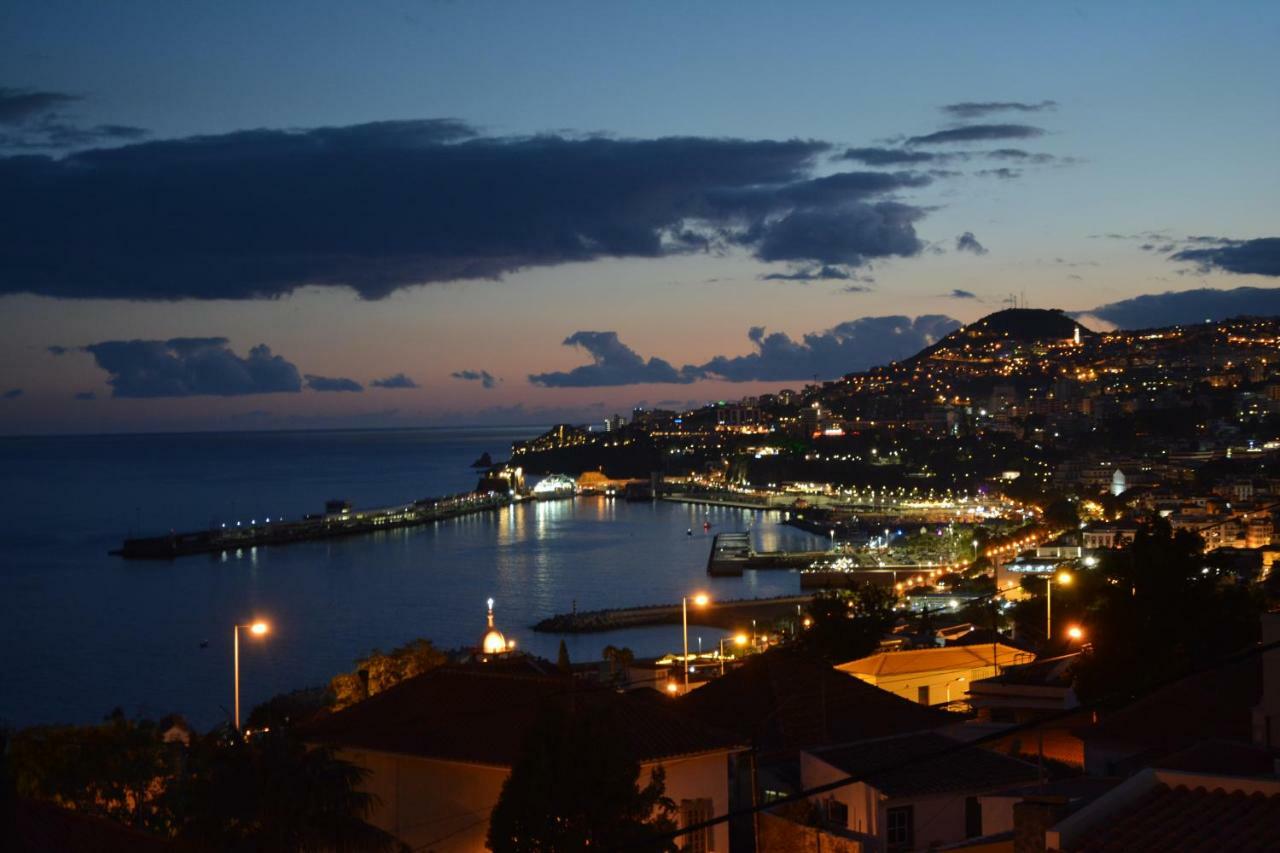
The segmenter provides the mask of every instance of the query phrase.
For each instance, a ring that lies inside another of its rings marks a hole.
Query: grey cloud
[[[1185,291],[1145,295],[1104,305],[1082,313],[1096,316],[1123,328],[1142,328],[1192,324],[1238,316],[1280,316],[1280,288],[1241,287],[1227,290],[1204,288]]]
[[[996,112],[1038,112],[1055,110],[1058,105],[1054,100],[1044,100],[1037,103],[1010,101],[963,102],[950,104],[939,107],[942,111],[958,118],[967,119],[979,118]]]
[[[20,124],[30,119],[72,104],[80,100],[80,96],[72,95],[67,93],[0,87],[0,125]]]
[[[319,392],[361,392],[365,389],[360,383],[350,378],[338,377],[329,377],[307,374],[305,378],[306,388]]]
[[[385,378],[372,380],[369,384],[373,387],[388,389],[413,389],[419,387],[414,380],[403,373],[399,373]]]
[[[1021,149],[1003,148],[984,152],[985,156],[995,159],[1014,161],[1033,164],[1047,164],[1057,160],[1054,156],[1046,153],[1032,152]]]
[[[977,298],[976,294],[970,291],[961,289],[954,289],[947,295],[949,298],[962,299],[975,299]]]
[[[552,372],[529,375],[529,382],[548,387],[596,387],[651,383],[675,383],[686,384],[694,381],[695,377],[675,368],[668,362],[658,358],[645,359],[620,341],[616,332],[578,331],[564,340],[563,345],[582,347],[592,358],[592,364],[580,366],[566,372]]]
[[[996,140],[1001,139],[1022,139],[1042,136],[1045,131],[1041,128],[1020,124],[976,124],[947,129],[920,136],[910,137],[906,143],[910,145],[927,145]]]
[[[912,225],[926,210],[881,200],[887,194],[926,185],[932,178],[912,173],[851,172],[812,178],[817,158],[831,148],[826,142],[676,137],[643,140],[582,137],[485,137],[455,120],[424,120],[293,131],[249,131],[80,151],[61,157],[0,157],[0,294],[26,292],[54,297],[161,300],[273,298],[307,285],[348,287],[373,300],[405,287],[435,282],[499,278],[515,270],[605,258],[652,258],[739,246],[763,260],[858,265],[872,258],[915,254],[920,247]]]
[[[484,389],[494,389],[498,380],[486,370],[461,370],[450,374],[451,378],[467,381],[478,381]]]
[[[85,391],[83,392],[77,392],[74,396],[74,400],[84,401],[88,401],[96,399],[96,393],[92,391]]]
[[[1214,269],[1237,274],[1250,274],[1266,276],[1280,276],[1280,238],[1275,237],[1246,240],[1230,241],[1218,237],[1188,237],[1189,242],[1208,245],[1208,248],[1187,248],[1172,255],[1173,260],[1192,263],[1205,270]]]
[[[962,325],[957,320],[941,315],[922,315],[913,319],[905,316],[866,317],[842,323],[826,331],[806,334],[798,342],[783,333],[766,334],[765,327],[752,327],[747,336],[757,351],[743,356],[719,356],[696,368],[684,368],[705,378],[720,378],[732,381],[775,380],[794,380],[814,377],[829,378],[911,356]]]
[[[972,253],[976,255],[986,255],[988,251],[976,238],[972,232],[965,232],[956,238],[956,242],[955,247],[957,251],[963,251]]]
[[[915,164],[934,162],[956,156],[933,152],[915,151],[896,148],[874,147],[848,148],[836,158],[860,162],[872,166],[881,166]]]
[[[227,396],[300,391],[302,382],[297,367],[261,344],[252,348],[247,357],[239,357],[228,346],[228,339],[220,338],[175,338],[167,340],[124,340],[99,342],[82,348],[93,356],[97,366],[108,373],[113,398],[184,397],[206,395]]]
[[[1005,180],[1015,179],[1020,177],[1022,173],[1021,170],[1002,167],[994,169],[980,170],[975,172],[976,175],[984,177],[993,177]]]
[[[771,281],[804,281],[827,280],[847,280],[853,277],[851,273],[838,267],[827,266],[819,267],[806,267],[798,269],[790,273],[773,273],[761,276],[760,280]]]
[[[24,389],[20,388],[14,388],[4,392],[3,394],[0,394],[0,398],[7,400],[11,400],[20,397],[24,394]]]
[[[880,202],[873,205],[858,203],[835,210],[797,210],[774,222],[759,241],[756,256],[765,261],[816,261],[825,265],[859,266],[872,259],[893,256],[907,257],[919,254],[924,246],[914,230],[914,222],[923,217],[924,211],[920,208],[895,202]]]

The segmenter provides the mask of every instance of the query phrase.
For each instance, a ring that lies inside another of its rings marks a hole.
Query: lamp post
[[[740,632],[734,636],[733,641],[740,648],[745,646],[748,642],[748,638],[746,634]],[[725,671],[724,666],[724,649],[725,637],[720,637],[720,674],[723,675]]]
[[[683,644],[683,679],[684,693],[688,692],[689,675],[688,653],[688,627],[687,616],[689,597],[685,595],[682,599],[682,622]],[[693,603],[699,607],[705,607],[709,602],[709,597],[704,593],[698,593],[693,596]]]
[[[269,632],[269,627],[267,623],[259,620],[247,625],[236,624],[233,628],[233,674],[234,696],[234,727],[237,732],[241,730],[239,660],[239,629],[244,628],[256,636],[262,636]]]
[[[1070,585],[1073,580],[1073,576],[1066,572],[1059,572],[1056,577],[1052,577],[1046,578],[1046,642],[1052,641],[1051,604],[1052,585],[1055,579],[1061,585]]]

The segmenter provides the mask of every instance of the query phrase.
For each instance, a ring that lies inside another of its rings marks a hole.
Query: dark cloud
[[[498,380],[486,370],[461,370],[450,374],[451,378],[467,381],[476,381],[480,382],[481,386],[486,389],[491,389],[495,387]]]
[[[58,345],[51,345],[46,348],[48,352],[56,356],[64,355],[75,350],[77,348]]]
[[[564,345],[581,347],[594,359],[592,364],[578,367],[566,372],[553,372],[529,375],[529,382],[548,387],[598,387],[650,383],[675,383],[686,384],[694,381],[695,377],[675,369],[670,363],[658,358],[645,359],[620,341],[616,332],[579,331],[563,340]]]
[[[350,378],[338,377],[329,377],[307,374],[305,378],[305,384],[307,388],[318,392],[361,392],[365,389],[360,383]]]
[[[827,266],[819,267],[805,267],[790,273],[776,273],[760,276],[760,280],[771,281],[804,281],[827,280],[847,280],[853,277],[852,273],[838,267]]]
[[[1057,102],[1050,100],[1045,100],[1037,103],[1010,101],[964,102],[950,104],[939,107],[942,111],[958,118],[965,119],[980,118],[993,113],[1004,112],[1038,112],[1056,110]]]
[[[976,238],[972,232],[965,232],[956,238],[955,248],[958,251],[970,252],[976,255],[986,255],[988,251]]]
[[[960,299],[975,299],[978,297],[973,292],[961,289],[953,289],[947,296],[951,298]]]
[[[1022,149],[1008,148],[1002,148],[984,152],[984,156],[995,159],[1013,161],[1040,165],[1054,162],[1056,158],[1052,155],[1044,153],[1026,151]]]
[[[369,384],[373,387],[388,389],[414,389],[419,387],[414,380],[403,373],[399,373],[385,378],[372,380]]]
[[[849,148],[835,159],[850,160],[873,166],[882,166],[916,164],[934,162],[955,156],[932,152],[916,151],[895,148],[873,147],[864,147],[860,148]]]
[[[1173,260],[1193,263],[1205,270],[1214,269],[1237,274],[1250,274],[1268,276],[1280,276],[1280,239],[1276,237],[1237,241],[1229,241],[1219,237],[1188,237],[1188,242],[1208,246],[1204,248],[1187,248],[1172,255]]]
[[[228,346],[227,338],[176,338],[167,340],[106,341],[82,347],[93,356],[98,367],[108,372],[113,398],[183,397],[204,395],[231,396],[252,394],[301,391],[302,382],[297,367],[261,344],[251,349],[247,357],[239,357]]]
[[[830,145],[812,140],[767,141],[678,137],[643,140],[549,136],[489,138],[454,120],[425,120],[294,131],[250,131],[81,151],[61,157],[0,158],[0,293],[28,292],[62,298],[158,299],[275,298],[305,285],[349,286],[370,300],[419,283],[498,278],[514,270],[604,258],[657,257],[738,246],[765,260],[858,265],[871,258],[914,254],[920,249],[913,225],[926,211],[884,199],[888,194],[929,184],[931,177],[914,173],[848,172],[814,178],[811,173]]]
[[[924,247],[914,228],[914,223],[925,214],[921,208],[894,202],[881,202],[874,204],[858,203],[834,210],[813,209],[797,210],[773,222],[758,242],[756,257],[768,261],[816,261],[825,265],[859,266],[872,259],[893,256],[914,256]]]
[[[696,368],[685,367],[684,371],[705,378],[717,378],[735,381],[807,379],[814,376],[829,378],[911,356],[960,326],[959,321],[940,315],[922,315],[914,319],[904,316],[868,317],[842,323],[826,331],[806,334],[798,342],[783,333],[766,334],[765,327],[753,327],[747,334],[756,351],[744,356],[719,356]]]
[[[987,177],[993,177],[1001,179],[1008,180],[1019,178],[1022,174],[1021,170],[1002,167],[993,169],[979,170],[974,173],[978,176]]]
[[[96,400],[96,393],[92,391],[85,391],[83,392],[77,392],[74,396],[74,400],[85,401]]]
[[[11,400],[20,397],[24,394],[24,389],[20,388],[14,388],[4,392],[0,397],[6,400]]]
[[[1022,139],[1038,137],[1044,135],[1044,130],[1033,126],[1018,124],[978,124],[957,127],[939,131],[926,135],[911,137],[905,141],[910,145],[926,145],[997,140],[1002,139]]]
[[[59,150],[120,142],[135,141],[147,135],[146,129],[120,124],[101,124],[94,126],[82,126],[68,119],[62,110],[83,99],[79,96],[64,93],[0,88],[0,150],[19,151],[44,150]]]
[[[1143,328],[1202,323],[1206,320],[1217,320],[1238,316],[1280,316],[1280,288],[1241,287],[1227,290],[1205,288],[1186,291],[1144,295],[1102,306],[1080,314],[1093,315],[1123,328]]]
[[[70,105],[82,99],[78,96],[64,93],[0,87],[0,125],[20,124],[34,118]]]

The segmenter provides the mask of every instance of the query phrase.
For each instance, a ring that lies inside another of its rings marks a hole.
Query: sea
[[[227,720],[232,702],[232,626],[261,618],[271,625],[265,638],[241,636],[241,691],[243,712],[279,693],[323,684],[367,653],[424,637],[444,649],[475,646],[486,629],[486,599],[493,598],[496,624],[522,650],[554,660],[562,638],[573,661],[599,660],[605,645],[628,646],[639,655],[658,655],[681,647],[678,626],[563,636],[533,632],[532,624],[560,612],[675,602],[696,590],[724,599],[794,594],[800,585],[793,571],[748,572],[741,578],[707,578],[705,568],[713,533],[746,529],[759,549],[822,547],[814,536],[783,525],[777,513],[603,497],[520,503],[494,512],[368,535],[164,561],[133,561],[108,554],[123,538],[320,512],[328,499],[347,499],[357,507],[386,506],[473,489],[478,478],[471,464],[483,453],[505,460],[513,442],[539,434],[543,427],[210,433],[0,438],[0,725],[95,722],[118,708],[131,717],[181,713],[199,729]],[[715,647],[721,631],[691,626],[690,649]]]

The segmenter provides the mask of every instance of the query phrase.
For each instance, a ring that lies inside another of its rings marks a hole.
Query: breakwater
[[[561,614],[544,619],[533,626],[534,631],[550,633],[587,633],[656,625],[679,625],[682,618],[682,604],[677,603],[628,608],[618,608]],[[798,608],[802,608],[811,601],[812,595],[794,595],[781,597],[714,601],[702,607],[689,606],[688,611],[689,623],[732,630],[746,628],[752,620],[767,622],[795,615]]]
[[[279,520],[186,532],[173,532],[162,536],[128,538],[111,554],[130,559],[172,559],[188,555],[232,552],[263,546],[276,546],[323,539],[354,536],[389,530],[423,525],[464,515],[494,511],[513,502],[512,496],[493,494],[464,494],[441,498],[430,498],[403,505],[364,510],[353,510],[347,505],[298,520]]]

